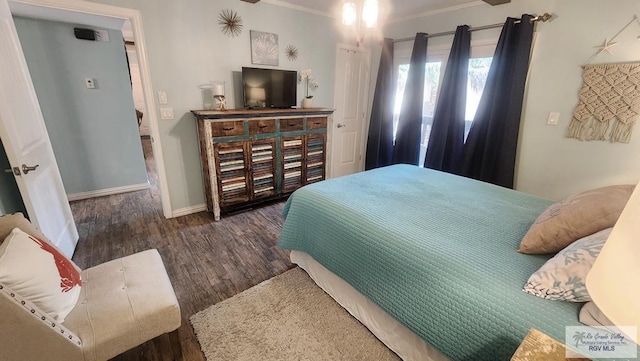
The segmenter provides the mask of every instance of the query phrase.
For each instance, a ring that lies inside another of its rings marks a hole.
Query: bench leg
[[[181,344],[179,336],[178,329],[176,329],[168,334],[169,336],[170,344],[172,351],[174,361],[183,361],[183,358]]]

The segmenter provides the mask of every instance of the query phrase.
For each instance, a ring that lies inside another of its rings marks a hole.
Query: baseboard
[[[199,204],[201,205],[197,205],[178,209],[173,210],[172,215],[173,218],[183,216],[200,212],[206,211],[206,204]]]
[[[136,191],[143,190],[150,188],[149,183],[142,183],[126,186],[116,187],[103,189],[94,191],[82,192],[78,193],[68,194],[67,197],[69,201],[73,201],[105,196]]]

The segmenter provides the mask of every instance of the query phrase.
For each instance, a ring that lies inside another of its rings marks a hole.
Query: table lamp
[[[634,326],[640,329],[640,190],[640,186],[636,185],[635,189],[600,253],[586,279],[587,289],[592,299],[601,312],[616,326]],[[637,330],[634,334],[626,334],[627,337],[638,343]]]

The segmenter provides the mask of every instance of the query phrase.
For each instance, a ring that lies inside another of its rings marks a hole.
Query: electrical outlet
[[[549,115],[547,123],[547,125],[554,125],[554,126],[558,124],[560,113],[556,112],[550,112]]]
[[[173,108],[169,107],[165,107],[167,108],[160,108],[160,115],[161,119],[166,120],[170,120],[174,119],[174,117]]]
[[[167,94],[166,91],[164,91],[160,90],[159,92],[158,90],[158,98],[159,104],[167,104],[168,102]]]
[[[85,78],[85,85],[87,89],[94,89],[96,88],[95,81],[93,78]]]

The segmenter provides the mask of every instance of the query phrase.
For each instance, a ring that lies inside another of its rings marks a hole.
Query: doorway
[[[370,52],[365,49],[344,45],[338,45],[336,61],[335,96],[334,104],[335,108],[332,127],[330,128],[331,150],[330,174],[332,178],[359,172],[364,169],[364,159],[366,123],[366,107],[368,100],[370,69]]]
[[[172,212],[166,180],[166,175],[157,121],[157,116],[150,78],[150,74],[146,54],[144,39],[142,35],[142,24],[140,11],[136,10],[83,1],[51,0],[46,5],[34,0],[21,0],[20,2],[8,0],[13,15],[32,17],[48,20],[63,21],[77,23],[83,23],[101,27],[113,28],[113,22],[119,22],[121,30],[126,21],[130,21],[132,37],[136,44],[141,83],[146,107],[144,117],[148,120],[149,138],[149,144],[148,148],[152,149],[153,156],[149,159],[154,163],[154,167],[157,171],[158,196],[162,206],[162,212],[166,218],[172,218]]]
[[[143,157],[132,91],[132,83],[122,33],[118,30],[101,28],[79,24],[14,16],[14,21],[48,132],[51,143],[63,181],[68,199],[72,201],[146,189],[149,185]]]

